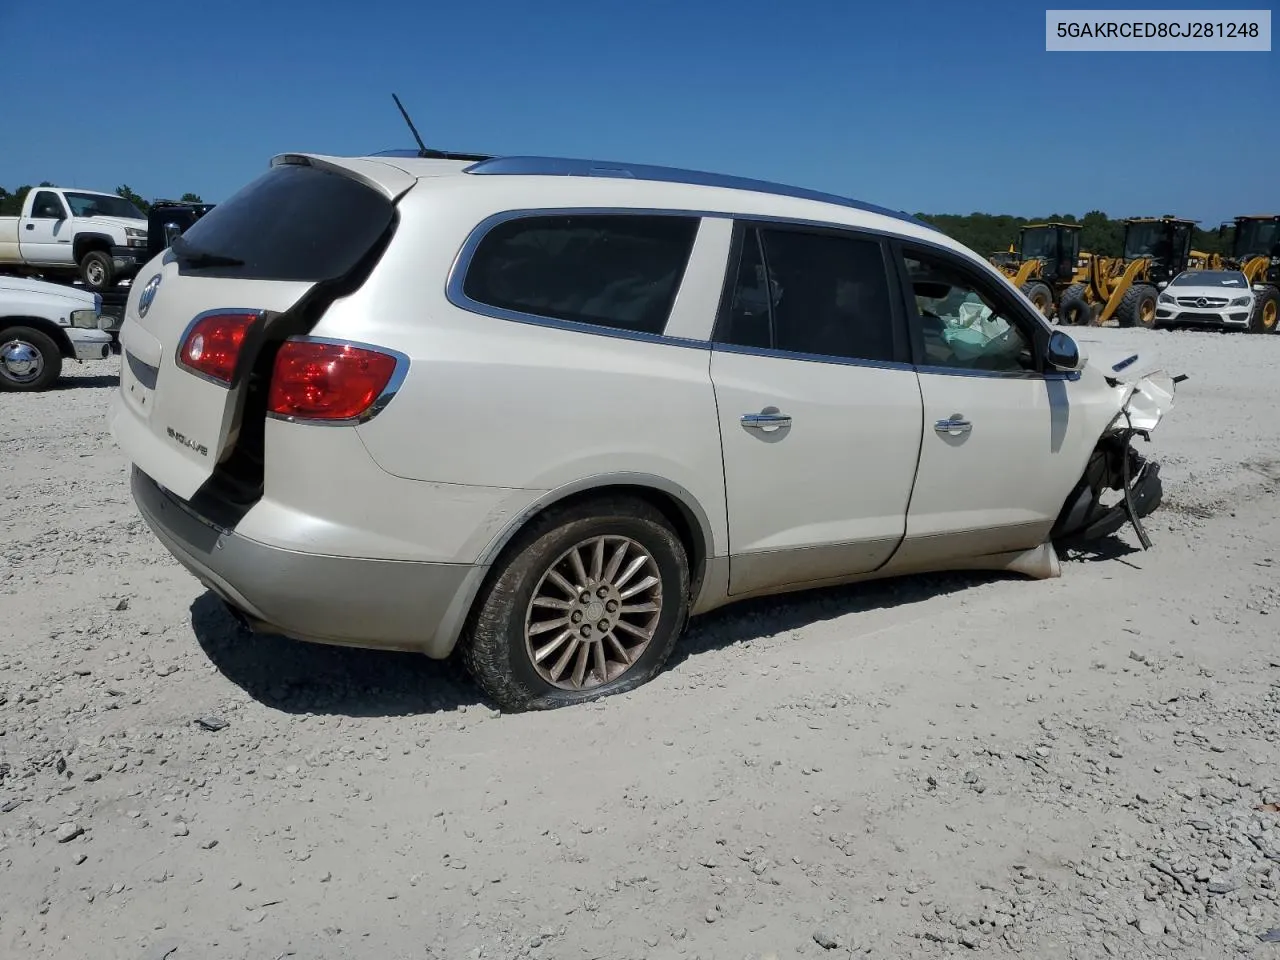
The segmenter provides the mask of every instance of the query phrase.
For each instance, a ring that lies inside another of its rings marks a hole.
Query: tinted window
[[[464,294],[474,301],[494,307],[538,316],[654,334],[663,332],[691,251],[698,225],[696,217],[625,215],[540,216],[515,219],[496,225],[483,238],[472,256],[464,282]]]
[[[742,346],[768,347],[792,352],[849,359],[888,361],[896,360],[889,289],[882,248],[879,241],[783,229],[753,229],[746,231],[725,330],[720,340]]]
[[[37,218],[64,219],[66,215],[63,205],[58,195],[49,191],[39,191],[33,200],[31,216]]]
[[[173,248],[183,273],[251,279],[319,282],[343,277],[364,257],[389,227],[394,216],[394,205],[377,191],[343,175],[308,166],[284,165],[275,167],[208,212],[175,241]]]
[[[924,365],[1005,372],[1023,372],[1036,369],[1031,340],[1017,325],[1011,312],[1003,309],[998,299],[992,296],[984,284],[978,283],[944,259],[913,252],[905,257],[906,273],[913,293],[924,344]]]

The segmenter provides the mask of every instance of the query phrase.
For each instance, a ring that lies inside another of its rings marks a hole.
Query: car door
[[[902,302],[888,267],[888,245],[876,236],[815,228],[738,223],[710,362],[723,452],[730,550],[730,594],[741,595],[784,586],[835,580],[876,569],[890,558],[904,536],[906,511],[917,462],[922,429],[920,392],[909,358]]]
[[[37,190],[31,206],[31,216],[26,219],[20,232],[20,252],[26,261],[35,264],[60,264],[73,262],[73,228],[64,203],[57,193],[47,190]]]
[[[1011,291],[959,255],[936,247],[903,242],[895,246],[923,401],[924,427],[919,466],[906,523],[906,541],[895,563],[928,565],[950,559],[1030,549],[1044,541],[1073,484],[1080,478],[1091,443],[1082,443],[1086,417],[1071,417],[1068,385],[1078,375],[1046,369],[1043,357],[1049,331]]]

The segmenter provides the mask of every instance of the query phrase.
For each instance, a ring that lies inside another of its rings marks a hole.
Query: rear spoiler
[[[392,164],[363,158],[346,158],[315,154],[297,153],[287,153],[273,156],[269,166],[297,165],[314,167],[331,171],[352,178],[377,191],[394,202],[404,195],[417,181],[417,177]]]

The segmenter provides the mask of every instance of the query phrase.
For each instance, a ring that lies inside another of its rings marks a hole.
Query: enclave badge
[[[207,456],[208,452],[207,447],[188,438],[184,435],[175,431],[172,427],[166,427],[167,435],[181,445],[196,452],[202,456]]]

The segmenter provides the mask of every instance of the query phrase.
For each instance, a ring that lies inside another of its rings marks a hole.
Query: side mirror
[[[1052,333],[1049,340],[1046,353],[1046,359],[1049,365],[1060,371],[1078,371],[1082,367],[1079,349],[1074,340],[1067,334],[1059,330]]]

